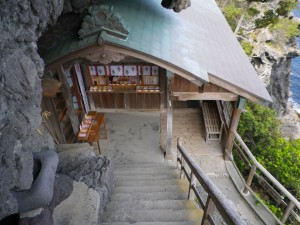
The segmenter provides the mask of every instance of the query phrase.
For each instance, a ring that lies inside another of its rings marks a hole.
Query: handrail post
[[[180,174],[180,178],[181,180],[184,176],[184,160],[182,154],[181,156],[181,163]]]
[[[257,167],[255,164],[253,164],[248,177],[246,184],[243,191],[244,194],[248,194],[249,190],[248,192],[248,187],[250,187],[252,183]]]
[[[204,213],[201,225],[210,225],[209,218],[209,217],[213,212],[215,208],[215,205],[213,201],[209,195],[207,198],[207,199]]]
[[[295,205],[292,201],[290,201],[286,209],[285,210],[281,220],[282,224],[284,224],[287,220]]]
[[[193,186],[196,187],[196,178],[192,171],[191,172],[191,177],[190,175],[191,182],[190,180],[189,188],[188,199],[190,200],[194,200],[195,196],[194,191],[191,192],[191,190]]]

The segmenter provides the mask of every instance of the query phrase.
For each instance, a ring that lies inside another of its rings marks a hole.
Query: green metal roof
[[[194,0],[191,7],[179,13],[174,13],[173,11],[165,9],[160,5],[161,0],[103,0],[101,5],[113,6],[112,11],[119,17],[121,22],[129,33],[126,41],[109,35],[104,35],[105,42],[131,50],[136,51],[161,60],[181,69],[203,81],[209,81],[209,74],[236,87],[249,94],[266,101],[272,101],[267,91],[235,37],[218,7],[213,0]],[[44,57],[46,64],[50,63],[59,58],[77,50],[93,45],[97,42],[97,37],[94,36],[81,40],[74,38],[66,40],[51,50]]]

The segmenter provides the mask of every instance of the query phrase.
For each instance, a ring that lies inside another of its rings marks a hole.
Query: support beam
[[[62,65],[59,65],[57,69],[59,80],[61,81],[62,85],[62,91],[66,104],[67,108],[67,112],[69,116],[74,134],[76,135],[79,131],[79,121],[75,110],[73,104],[72,93],[67,81],[65,73]]]
[[[173,133],[172,135],[173,111],[172,104],[171,95],[172,97],[171,90],[172,84],[174,79],[174,75],[172,72],[168,71],[167,72],[167,101],[168,99],[167,108],[167,125],[166,129],[167,133],[166,144],[166,151],[165,158],[169,160],[173,159],[172,158],[172,154],[171,150],[172,144],[172,139]]]
[[[226,143],[225,152],[224,156],[227,161],[231,159],[232,158],[232,154],[233,142],[235,138],[234,131],[236,131],[238,126],[239,121],[242,109],[244,108],[245,101],[247,101],[244,98],[240,97],[238,102],[237,103],[233,112],[230,125]]]
[[[202,93],[194,92],[173,92],[174,99],[181,101],[192,100],[213,100],[232,101],[237,101],[238,99],[238,95],[230,92],[206,92]]]

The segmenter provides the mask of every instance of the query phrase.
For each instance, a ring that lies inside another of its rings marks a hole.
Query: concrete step
[[[137,169],[135,168],[142,169],[158,169],[162,168],[169,169],[174,169],[174,166],[172,164],[165,162],[167,163],[141,163],[123,164],[115,164],[115,170],[124,170]]]
[[[91,144],[87,143],[75,143],[73,144],[61,144],[57,145],[57,152],[61,152],[66,151],[78,149],[87,150],[87,149],[92,150],[95,148],[89,145]]]
[[[174,178],[173,179],[179,178],[179,173],[174,172],[172,175],[172,173],[168,174],[138,174],[122,175],[118,174],[114,176],[115,181],[149,181],[162,180]]]
[[[195,202],[196,201],[186,200],[151,200],[153,201],[145,200],[138,201],[134,200],[136,201],[121,201],[123,202],[115,201],[111,201],[106,208],[107,213],[108,212],[121,211],[121,210],[126,211],[138,210],[163,209],[171,209],[175,210],[184,209],[198,209],[198,207]]]
[[[102,223],[99,225],[201,225],[201,222],[139,222],[132,224],[134,223],[126,222],[110,222],[108,223]]]
[[[125,211],[121,210],[110,212],[105,212],[103,215],[103,222],[128,222],[133,224],[137,222],[187,222],[185,221],[200,222],[203,215],[203,211],[199,209],[187,209],[181,210],[165,209],[151,210],[139,210]]]
[[[115,183],[115,187],[122,187],[128,186],[132,187],[137,186],[157,186],[162,185],[160,186],[169,185],[177,185],[184,182],[184,180],[176,179],[166,179],[164,180],[160,180],[148,181],[150,180],[142,181],[144,180],[140,181],[120,181],[116,180]]]
[[[124,175],[141,174],[149,174],[147,175],[156,174],[170,174],[174,173],[175,169],[176,169],[175,166],[171,168],[172,167],[162,167],[159,166],[155,167],[148,167],[150,168],[144,167],[140,167],[142,168],[136,167],[129,167],[119,168],[115,168],[114,173],[115,171],[115,175]]]
[[[145,200],[183,200],[187,199],[188,195],[188,193],[184,193],[179,191],[174,191],[170,192],[160,192],[152,193],[154,192],[146,193],[148,192],[132,193],[113,193],[112,197],[110,198],[114,201],[120,201],[118,202],[125,201],[129,201],[134,200],[132,201]]]
[[[114,189],[114,193],[125,193],[123,194],[132,193],[136,193],[149,192],[147,193],[156,192],[170,192],[178,190],[185,192],[187,192],[189,187],[187,182],[185,185],[183,182],[183,184],[179,186],[177,185],[167,185],[161,186],[163,185],[155,186],[147,186],[121,187],[115,187]]]

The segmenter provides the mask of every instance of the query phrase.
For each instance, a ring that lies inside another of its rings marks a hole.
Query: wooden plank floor
[[[189,152],[192,157],[196,158],[205,155],[216,155],[220,156],[223,155],[222,150],[221,144],[217,141],[213,141],[205,142],[205,130],[203,118],[201,109],[173,109],[173,128],[172,149],[172,153],[174,157],[176,157],[177,147],[177,138],[182,137],[184,145]],[[160,122],[161,127],[160,144],[162,149],[165,149],[166,145],[166,112],[161,113]]]

